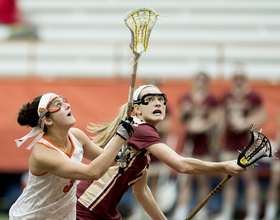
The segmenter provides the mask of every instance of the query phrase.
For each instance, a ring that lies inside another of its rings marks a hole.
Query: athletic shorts
[[[108,220],[106,219],[105,219],[97,215],[89,210],[78,202],[77,201],[76,210],[76,220]],[[119,217],[120,215],[119,219],[117,219],[113,218],[116,220],[123,220],[123,219],[120,214]]]

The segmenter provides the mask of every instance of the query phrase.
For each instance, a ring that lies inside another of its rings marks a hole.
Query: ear
[[[49,117],[48,118],[44,117],[42,121],[45,125],[52,125],[53,123],[52,119]]]
[[[139,105],[134,105],[134,110],[135,114],[139,115],[143,114],[142,113],[141,109]]]

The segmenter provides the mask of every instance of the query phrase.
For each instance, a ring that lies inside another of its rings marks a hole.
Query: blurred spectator
[[[242,70],[239,70],[234,73],[232,81],[232,88],[224,96],[221,103],[224,115],[221,119],[221,127],[224,132],[223,136],[224,138],[224,143],[223,150],[220,155],[220,160],[224,161],[238,158],[238,150],[243,150],[244,147],[247,146],[250,140],[250,127],[254,122],[257,127],[265,121],[265,112],[262,106],[262,101],[260,96],[255,92],[251,90],[247,82],[246,76]],[[245,195],[246,207],[246,220],[257,220],[259,216],[259,186],[257,174],[257,169],[254,169],[252,166],[247,168],[247,172],[242,175],[241,176],[244,181],[246,191]],[[222,212],[215,220],[229,220],[233,219],[235,212],[235,204],[238,191],[237,182],[238,178],[233,178],[223,187]],[[222,121],[223,117],[224,121]]]
[[[10,28],[11,32],[9,38],[12,39],[37,39],[37,37],[36,28],[33,26],[24,21],[24,20],[21,14],[16,0],[0,0],[0,25],[5,25],[10,26]]]
[[[188,156],[207,161],[214,161],[213,141],[217,139],[217,127],[216,127],[218,119],[217,102],[215,97],[211,93],[209,87],[209,77],[205,72],[200,72],[194,77],[192,91],[181,99],[180,104],[180,120],[185,129],[185,137],[184,146],[182,154],[184,156]],[[179,175],[179,182],[180,184],[178,201],[173,218],[175,220],[186,218],[189,213],[190,215],[190,203],[193,190],[193,181],[196,179],[199,190],[198,195],[197,203],[201,202],[210,192],[210,179],[209,175],[201,175],[197,176],[185,175]],[[208,217],[207,212],[207,208],[203,208],[195,217],[197,219],[206,220]]]
[[[277,125],[278,123],[278,131],[275,145],[276,145],[274,150],[277,150],[277,153],[273,152],[273,156],[275,156],[279,159],[275,160],[272,160],[271,164],[270,177],[268,189],[267,194],[267,198],[266,202],[264,219],[262,220],[275,220],[277,219],[279,204],[279,197],[280,177],[280,162],[279,158],[280,154],[279,149],[280,151],[280,108],[278,111]]]

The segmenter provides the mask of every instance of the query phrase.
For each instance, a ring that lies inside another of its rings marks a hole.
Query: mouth
[[[70,111],[67,115],[67,116],[71,116],[72,115]]]
[[[155,115],[161,115],[163,113],[159,110],[156,110],[152,113]]]

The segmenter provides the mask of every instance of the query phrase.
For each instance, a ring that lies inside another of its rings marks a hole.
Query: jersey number
[[[65,193],[69,191],[72,187],[74,183],[75,180],[70,180],[70,184],[64,187],[63,192]]]

